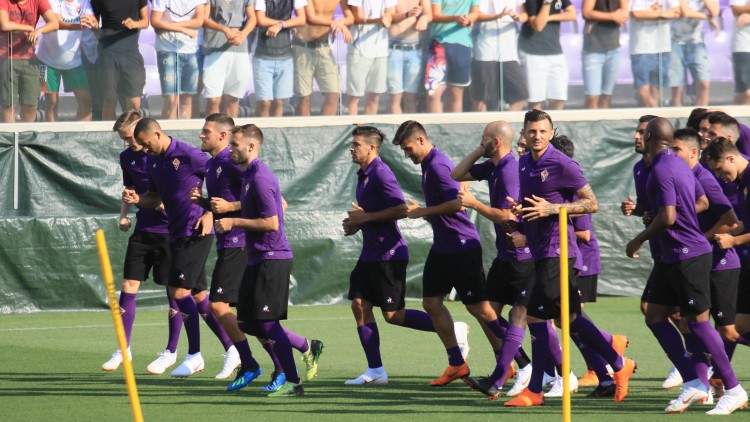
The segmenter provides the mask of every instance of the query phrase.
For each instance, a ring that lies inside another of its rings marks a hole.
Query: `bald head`
[[[503,149],[510,149],[512,145],[514,137],[513,129],[511,125],[505,121],[493,121],[487,125],[484,132],[486,136],[492,137],[496,137],[500,139]]]
[[[673,124],[666,118],[658,117],[649,121],[644,134],[644,139],[646,146],[650,153],[655,153],[665,149],[670,148],[673,142],[674,128]]]

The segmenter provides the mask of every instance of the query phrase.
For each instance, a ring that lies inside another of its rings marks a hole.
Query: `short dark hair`
[[[264,140],[263,134],[259,127],[254,124],[246,124],[244,125],[234,126],[231,131],[234,134],[240,133],[243,137],[248,138],[256,140],[260,144],[262,144]]]
[[[151,118],[141,118],[136,125],[134,131],[134,137],[138,137],[142,132],[153,133],[158,130],[162,130],[159,124],[155,119]]]
[[[557,150],[563,153],[567,156],[572,159],[574,155],[575,149],[573,142],[565,135],[558,135],[560,136],[555,136],[550,140],[550,144]]]
[[[639,123],[646,123],[659,116],[651,115],[644,115],[639,118]]]
[[[523,125],[526,127],[527,123],[534,122],[538,122],[546,119],[550,122],[550,127],[554,128],[553,122],[549,114],[541,110],[535,109],[531,109],[525,113]]]
[[[356,126],[352,133],[351,132],[352,137],[360,136],[365,138],[369,141],[379,146],[383,143],[386,138],[384,133],[378,129],[372,126]]]
[[[718,124],[730,131],[733,132],[735,143],[738,139],[740,134],[739,126],[739,122],[735,118],[724,112],[716,111],[709,114],[708,118],[710,125]]]
[[[235,123],[232,117],[224,113],[212,113],[205,118],[205,122],[212,122],[219,125],[224,126],[229,132],[235,127]]]
[[[694,108],[691,112],[686,123],[686,127],[699,131],[700,127],[700,121],[704,120],[709,113],[706,108]]]
[[[423,126],[418,122],[414,120],[409,120],[402,123],[397,130],[392,141],[393,145],[400,145],[407,139],[417,134],[423,134],[426,138],[426,132]]]
[[[700,150],[701,141],[701,137],[698,131],[692,128],[688,128],[676,129],[673,136],[673,140],[677,141],[678,140],[689,144],[694,147],[698,148]]]
[[[740,155],[739,151],[733,142],[724,137],[718,137],[709,143],[703,152],[703,156],[708,161],[715,161],[728,155]]]
[[[142,116],[140,112],[135,110],[127,110],[120,115],[115,122],[113,126],[113,131],[117,132],[135,123],[140,120]]]

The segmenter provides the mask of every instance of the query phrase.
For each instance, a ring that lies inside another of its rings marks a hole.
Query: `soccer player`
[[[175,377],[187,377],[204,369],[204,360],[200,352],[200,341],[199,320],[201,316],[225,346],[228,338],[220,324],[211,312],[206,292],[205,263],[213,243],[212,224],[213,215],[191,202],[190,192],[193,187],[202,185],[209,157],[198,149],[165,134],[155,119],[144,118],[137,123],[134,130],[134,139],[150,156],[147,161],[148,173],[148,190],[142,194],[126,189],[123,197],[125,201],[143,208],[155,208],[163,202],[167,212],[172,260],[168,280],[170,296],[174,298],[182,315],[188,339],[188,354],[182,364],[171,373]]]
[[[422,185],[426,206],[422,207],[410,198],[407,213],[408,218],[425,218],[433,228],[433,245],[425,262],[423,278],[423,306],[432,320],[434,327],[445,347],[449,358],[449,365],[441,376],[431,382],[430,386],[443,386],[457,379],[468,376],[470,372],[458,346],[451,315],[443,303],[443,298],[455,288],[467,309],[482,325],[494,350],[498,350],[503,337],[501,325],[493,309],[485,297],[485,274],[482,266],[481,245],[478,233],[458,199],[460,184],[450,178],[450,174],[454,167],[450,159],[430,142],[423,126],[416,121],[410,120],[400,124],[392,142],[401,148],[406,158],[410,158],[414,164],[420,164],[422,169]]]
[[[654,216],[651,224],[627,244],[626,253],[629,257],[638,258],[637,251],[647,239],[658,238],[665,277],[653,281],[649,294],[649,304],[646,317],[647,324],[672,362],[679,369],[684,381],[681,394],[664,409],[666,413],[682,412],[694,402],[706,400],[709,396],[709,387],[699,379],[692,365],[680,356],[672,356],[681,348],[675,344],[681,341],[662,330],[665,325],[670,325],[668,319],[672,306],[680,306],[681,317],[687,319],[690,329],[707,353],[711,355],[715,366],[719,368],[727,389],[717,406],[707,414],[729,414],[747,402],[747,394],[739,384],[726,354],[719,334],[709,323],[710,295],[711,247],[700,230],[694,200],[697,191],[695,178],[688,166],[671,151],[674,129],[667,119],[657,118],[650,121],[646,128],[644,139],[647,150],[652,158],[651,169],[647,185],[650,209]]]
[[[388,323],[418,330],[435,332],[432,322],[427,312],[405,309],[406,270],[409,256],[406,242],[400,232],[396,221],[407,216],[407,206],[393,172],[380,158],[379,154],[385,135],[379,130],[370,126],[359,126],[352,131],[352,142],[349,148],[353,162],[359,166],[356,193],[357,202],[343,222],[344,236],[352,236],[361,230],[363,237],[363,248],[356,266],[351,274],[349,296],[359,335],[368,363],[368,369],[357,378],[344,382],[349,385],[385,384],[389,381],[380,356],[380,337],[373,311],[374,306],[380,307],[384,318]]]
[[[485,126],[480,144],[456,166],[450,176],[457,181],[487,180],[490,197],[490,205],[481,202],[468,190],[458,192],[462,207],[473,209],[495,224],[497,254],[487,276],[487,297],[499,320],[504,332],[503,344],[495,353],[497,363],[495,371],[487,379],[464,378],[468,385],[495,400],[499,396],[512,360],[516,359],[519,369],[517,380],[507,395],[517,395],[529,384],[532,369],[528,357],[521,346],[525,334],[527,297],[521,293],[530,290],[533,284],[533,263],[528,246],[515,247],[508,236],[515,231],[516,217],[512,214],[507,197],[517,199],[519,194],[518,163],[511,151],[514,135],[512,128],[506,121],[495,121]],[[509,322],[502,317],[502,310],[506,304],[510,305]],[[481,163],[475,164],[481,157],[488,158]]]
[[[542,393],[543,370],[547,362],[548,354],[557,344],[551,344],[548,321],[560,317],[559,260],[559,225],[557,215],[563,206],[572,214],[589,214],[598,211],[598,202],[578,164],[549,145],[554,132],[551,117],[545,112],[534,109],[526,113],[524,120],[524,136],[531,151],[519,159],[520,177],[520,197],[528,206],[523,206],[509,197],[511,208],[516,214],[523,213],[523,228],[535,264],[535,282],[529,298],[527,322],[532,339],[532,359],[534,363],[529,387],[517,397],[505,403],[506,406],[525,407],[542,405],[544,401]],[[620,355],[613,347],[611,338],[607,338],[590,320],[583,316],[577,317],[581,312],[580,303],[576,295],[570,295],[570,334],[600,354],[613,369],[616,388],[614,398],[617,403],[624,400],[628,393],[629,379],[636,368],[635,361]],[[568,225],[568,238],[569,262],[571,269],[579,253],[575,240],[572,224]],[[575,292],[575,271],[571,271],[569,277],[569,290]]]
[[[124,265],[122,289],[120,294],[119,305],[126,339],[129,346],[136,311],[136,296],[142,282],[148,279],[148,275],[151,271],[156,284],[165,286],[168,280],[168,273],[170,266],[170,255],[167,216],[162,206],[159,210],[139,208],[135,215],[137,220],[133,235],[129,237]],[[133,137],[133,131],[136,124],[142,117],[138,111],[126,111],[116,120],[113,129],[128,147],[120,155],[120,166],[122,170],[124,187],[135,191],[140,194],[146,192],[148,184],[147,167],[147,155]],[[154,374],[161,374],[176,362],[176,352],[182,325],[182,319],[176,303],[165,288],[169,302],[168,323],[168,341],[165,351],[159,354],[158,358],[147,366],[147,372]],[[132,224],[128,214],[131,204],[123,201],[119,218],[119,229],[125,233],[131,228]],[[101,366],[104,371],[112,371],[118,368],[123,361],[123,356],[119,348],[106,363]],[[132,361],[132,355],[128,346],[127,354]]]
[[[221,234],[236,228],[245,229],[247,262],[239,292],[237,312],[238,327],[245,333],[274,341],[273,348],[280,361],[285,373],[285,383],[277,390],[270,393],[268,397],[298,396],[304,394],[292,353],[293,343],[303,342],[307,344],[307,339],[282,327],[279,321],[287,318],[289,287],[293,255],[285,234],[283,202],[278,181],[275,175],[258,157],[263,141],[263,134],[257,126],[250,124],[233,128],[230,152],[232,163],[240,165],[245,172],[240,195],[241,218],[223,218],[215,221],[216,230]],[[307,355],[316,363],[323,348],[322,342],[313,340],[307,349]],[[315,374],[308,372],[306,377],[309,382]]]

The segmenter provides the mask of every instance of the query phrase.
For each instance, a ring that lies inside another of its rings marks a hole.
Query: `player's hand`
[[[214,228],[217,233],[224,233],[230,231],[234,226],[233,221],[234,223],[234,218],[225,218],[223,219],[215,220],[214,224]]]
[[[657,2],[652,3],[649,8],[652,12],[657,12],[661,11],[661,3],[657,1]]]
[[[92,15],[85,15],[81,16],[81,26],[93,30],[97,30],[99,29],[98,20]]]
[[[210,203],[211,209],[213,213],[222,214],[235,211],[233,203],[231,203],[219,197],[211,197]]]
[[[725,234],[716,234],[713,239],[716,244],[722,249],[729,249],[735,246],[735,239],[732,235],[724,233]]]
[[[469,15],[465,14],[460,16],[458,21],[459,25],[466,27],[469,27],[473,25],[473,23]]]
[[[128,29],[136,29],[137,27],[137,22],[135,21],[131,18],[128,18],[123,21],[122,20],[122,25],[126,27]]]
[[[123,202],[130,204],[134,204],[137,205],[140,199],[139,195],[132,189],[125,188],[122,193],[122,198]]]
[[[748,25],[749,22],[750,24],[750,13],[743,13],[737,17],[736,22],[736,27],[739,28],[743,28]]]
[[[356,234],[360,229],[360,227],[354,224],[352,224],[349,218],[347,218],[342,221],[342,227],[345,236],[350,236]]]
[[[506,233],[507,239],[508,241],[508,245],[517,248],[521,248],[527,246],[527,239],[525,235],[518,233]]]
[[[527,197],[523,199],[532,206],[521,208],[524,213],[524,219],[527,221],[533,221],[537,219],[546,217],[557,213],[555,205],[550,203],[543,198],[541,198],[533,194],[531,198]]]
[[[620,208],[623,215],[628,216],[632,215],[632,214],[635,209],[635,204],[631,196],[630,197],[629,195],[627,199],[622,201],[621,203],[621,207]]]
[[[654,216],[653,215],[651,212],[647,211],[645,211],[642,218],[642,223],[643,221],[644,226],[648,227],[653,221]]]
[[[473,208],[477,205],[477,200],[475,196],[468,190],[459,190],[457,198],[459,200],[463,208]]]
[[[675,9],[670,9],[660,13],[660,18],[665,19],[673,19],[677,18],[681,15],[680,14],[679,10]]]
[[[634,239],[629,242],[626,247],[626,255],[631,258],[635,259],[639,258],[637,251],[641,248],[642,244],[642,243]]]
[[[205,212],[202,217],[197,220],[194,230],[200,229],[198,236],[200,237],[204,237],[212,233],[213,223],[212,225],[213,215],[209,212]]]
[[[223,32],[225,36],[230,43],[234,45],[238,45],[240,44],[235,44],[236,41],[232,41],[237,39],[241,36],[241,32],[239,30],[232,28],[226,27]]]
[[[406,16],[408,17],[412,17],[419,16],[421,13],[422,15],[423,8],[420,6],[416,6],[407,11]]]
[[[412,219],[421,217],[420,209],[421,209],[420,205],[412,199],[407,199],[407,200],[409,204],[407,208],[407,217]]]
[[[201,199],[202,199],[202,192],[200,188],[198,187],[193,187],[190,191],[190,201],[196,204],[199,204]]]
[[[424,15],[420,15],[415,25],[415,30],[418,31],[424,31],[428,28],[429,24],[428,17]]]
[[[733,236],[738,236],[746,231],[745,230],[744,224],[742,221],[738,221],[734,229],[729,232]]]
[[[510,233],[516,231],[520,228],[520,223],[514,220],[503,220],[503,221],[499,223],[499,225],[502,231],[506,233]]]
[[[366,213],[363,208],[359,206],[354,202],[351,203],[353,210],[347,210],[349,223],[356,226],[360,226],[366,223]]]
[[[521,204],[517,202],[514,198],[508,196],[506,199],[509,203],[511,212],[515,215],[518,216],[522,215],[523,209]]]
[[[344,42],[347,44],[351,44],[353,41],[353,37],[348,27],[344,27],[341,31],[343,38]]]
[[[130,229],[131,225],[131,220],[130,218],[126,216],[127,217],[121,217],[119,220],[119,230],[123,232],[127,232]]]

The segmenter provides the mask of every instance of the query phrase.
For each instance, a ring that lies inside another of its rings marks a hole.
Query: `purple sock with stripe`
[[[721,338],[719,334],[708,321],[701,322],[688,322],[691,331],[702,344],[707,353],[711,355],[714,367],[718,367],[723,378],[725,389],[731,389],[739,385],[737,378],[726,354]]]
[[[300,380],[298,375],[290,341],[279,321],[265,321],[263,322],[239,322],[238,325],[243,332],[256,337],[267,338],[273,341],[274,352],[278,357],[287,379],[290,383],[298,384]]]
[[[121,292],[119,300],[119,304],[122,322],[126,338],[127,344],[130,345],[130,340],[136,312],[136,293],[129,293]]]
[[[511,325],[507,329],[504,340],[500,349],[496,354],[497,359],[496,368],[490,376],[490,379],[496,387],[500,388],[506,376],[510,364],[521,345],[525,334],[525,330]]]
[[[183,324],[183,319],[176,300],[167,293],[168,301],[169,302],[168,319],[168,342],[166,348],[168,350],[172,353],[176,352]]]
[[[529,323],[528,328],[532,341],[531,345],[532,351],[532,373],[529,385],[530,391],[538,394],[542,392],[543,386],[544,369],[549,361],[549,335],[546,322],[541,322],[537,323]]]
[[[688,357],[682,342],[682,338],[678,330],[672,324],[667,321],[664,321],[648,325],[658,342],[683,379],[684,383],[695,380],[697,377],[693,366]]]
[[[380,342],[379,331],[376,323],[364,324],[366,325],[357,326],[357,330],[359,335],[360,341],[367,359],[368,364],[368,368],[378,368],[383,366],[380,353]]]
[[[690,356],[690,360],[693,365],[697,376],[706,387],[710,386],[708,377],[709,363],[705,355],[705,349],[701,343],[693,333],[683,333],[683,337],[685,342],[685,347]]]
[[[195,302],[192,296],[188,295],[180,299],[176,300],[177,304],[182,316],[188,340],[188,354],[200,353],[200,315]]]
[[[555,327],[551,321],[547,321],[547,327],[549,342],[549,356],[552,363],[557,370],[560,375],[562,372],[562,350],[560,344],[559,338],[556,331]]]
[[[301,336],[290,330],[283,328],[283,329],[289,340],[292,347],[302,353],[306,353],[309,349],[309,345],[306,337]]]
[[[410,309],[405,310],[404,322],[403,326],[409,328],[417,330],[431,332],[435,332],[433,324],[429,316],[426,312]]]
[[[211,310],[210,303],[208,297],[205,297],[202,301],[196,304],[196,305],[201,316],[211,330],[219,340],[226,352],[233,344],[233,343],[219,321]]]
[[[605,338],[597,327],[590,321],[583,317],[576,317],[570,326],[571,332],[578,336],[583,343],[598,353],[613,369],[616,372],[622,369],[624,364],[623,358],[615,351],[611,344],[611,336],[609,343]]]

